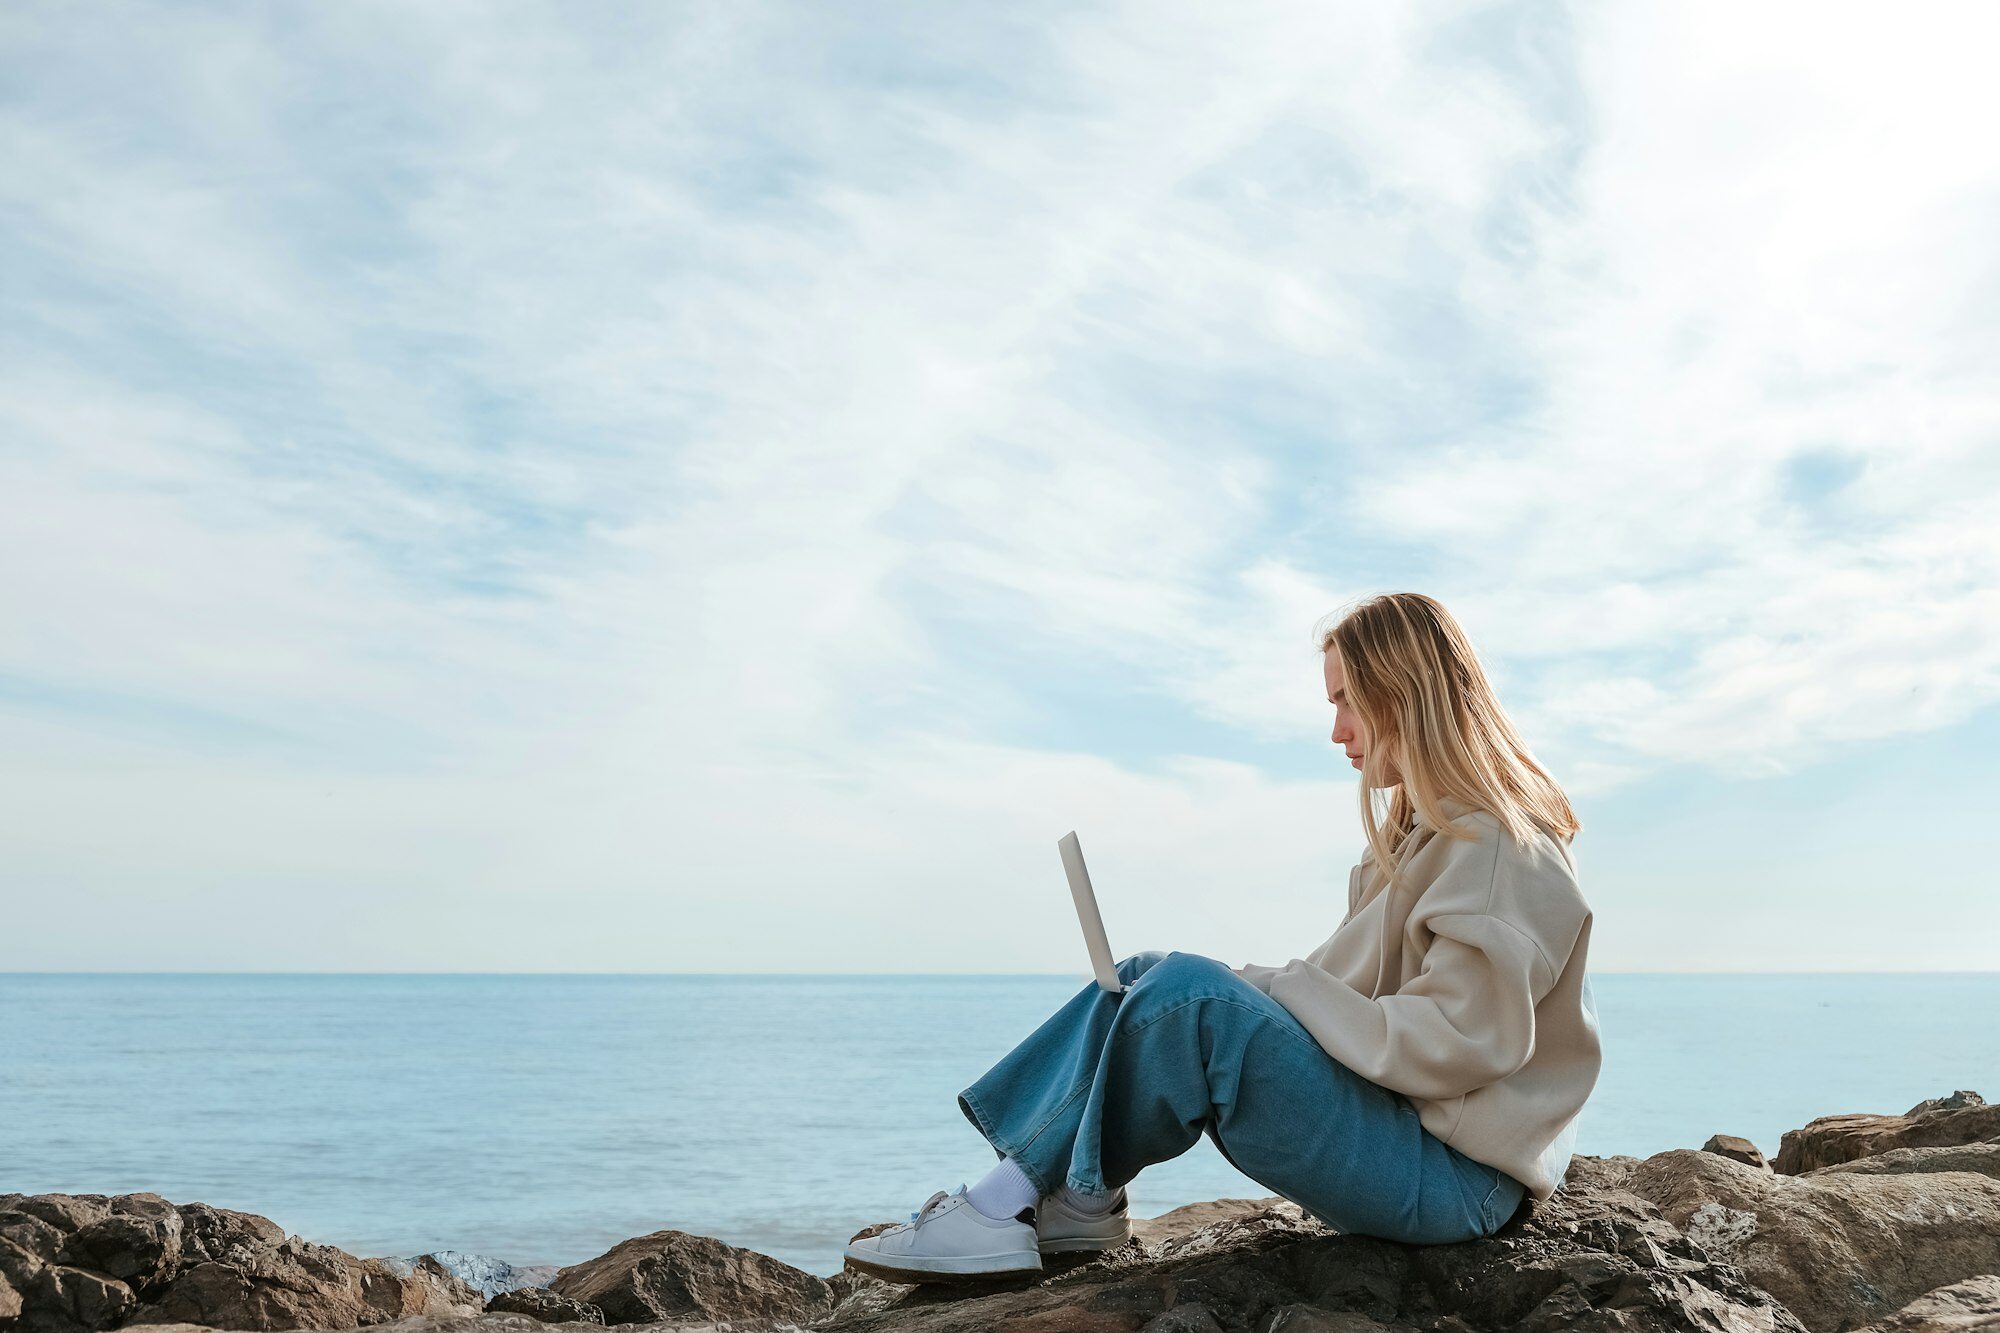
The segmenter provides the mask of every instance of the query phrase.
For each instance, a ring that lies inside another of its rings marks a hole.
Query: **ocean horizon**
[[[759,1250],[823,1277],[837,1271],[846,1237],[869,1222],[902,1218],[933,1190],[976,1179],[995,1157],[957,1108],[954,1096],[1089,979],[1082,974],[145,973],[0,973],[0,1192],[154,1193],[267,1215],[290,1232],[358,1254],[407,1256],[449,1248],[525,1264],[580,1262],[631,1236],[671,1226]],[[1644,1155],[1736,1133],[1773,1155],[1782,1132],[1823,1114],[1893,1112],[1961,1088],[2000,1097],[2000,972],[1592,972],[1605,1047],[1604,1073],[1578,1124],[1577,1153]],[[1148,1168],[1130,1187],[1134,1216],[1147,1217],[1198,1199],[1273,1192],[1235,1171],[1205,1139],[1180,1158]]]

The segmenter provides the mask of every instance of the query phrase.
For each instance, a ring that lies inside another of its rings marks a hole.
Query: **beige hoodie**
[[[1539,1200],[1554,1194],[1572,1156],[1577,1115],[1594,1086],[1602,1062],[1598,1021],[1585,966],[1593,913],[1579,890],[1570,846],[1538,830],[1526,848],[1516,845],[1495,816],[1448,797],[1439,806],[1456,826],[1479,834],[1475,840],[1453,840],[1418,816],[1395,893],[1381,893],[1382,878],[1367,859],[1350,873],[1348,913],[1335,933],[1307,957],[1273,967],[1251,964],[1233,970],[1285,1006],[1332,1056],[1355,1073],[1408,1097],[1427,1130],[1468,1157],[1507,1172]]]

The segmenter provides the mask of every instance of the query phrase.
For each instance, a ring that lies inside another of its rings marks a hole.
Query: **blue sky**
[[[10,7],[0,18],[0,240],[9,255],[0,320],[0,969],[1083,971],[1054,842],[1080,831],[1118,952],[1167,947],[1265,963],[1308,952],[1336,926],[1361,837],[1309,634],[1319,616],[1373,591],[1428,591],[1465,622],[1523,733],[1579,805],[1595,967],[1608,971],[1992,968],[2000,951],[1989,812],[2000,797],[2000,456],[1991,11],[1683,6],[421,6]]]

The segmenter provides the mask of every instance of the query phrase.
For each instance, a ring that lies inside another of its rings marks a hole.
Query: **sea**
[[[149,1192],[264,1214],[297,1235],[361,1254],[404,1257],[449,1248],[524,1264],[581,1262],[627,1237],[671,1227],[754,1248],[823,1277],[839,1270],[845,1240],[868,1222],[905,1219],[931,1192],[974,1180],[997,1159],[957,1107],[956,1094],[1086,983],[1084,975],[600,975],[0,974],[0,1192]],[[1773,1156],[1783,1132],[1827,1113],[1902,1113],[1919,1101],[1966,1088],[2000,1100],[2000,973],[1606,973],[1591,977],[1606,1051],[1600,1082],[1578,1123],[1577,1151],[1606,1156],[1698,1147],[1714,1132],[1744,1136]],[[1205,1138],[1181,1157],[1150,1167],[1128,1187],[1135,1217],[1150,1217],[1193,1200],[1273,1192],[1236,1172]]]

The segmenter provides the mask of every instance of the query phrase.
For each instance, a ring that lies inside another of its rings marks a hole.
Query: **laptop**
[[[1097,982],[1102,989],[1111,993],[1121,993],[1126,987],[1118,975],[1076,834],[1073,830],[1058,841],[1058,845]]]

